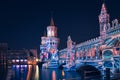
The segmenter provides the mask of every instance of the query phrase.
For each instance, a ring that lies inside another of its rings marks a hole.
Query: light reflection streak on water
[[[27,75],[26,80],[30,80],[31,76],[30,78],[31,75],[32,67],[32,65],[28,65],[28,71]]]
[[[56,80],[56,73],[53,69],[52,74],[52,80]]]
[[[72,79],[76,80],[80,80],[80,75],[79,75],[75,72],[65,72],[62,70],[63,71],[56,69],[41,69],[37,66],[39,65],[13,65],[11,70],[11,68],[8,69],[13,73],[10,73],[11,74],[13,75],[5,76],[9,78],[9,80],[68,80]],[[9,72],[7,73],[9,74]],[[9,77],[10,76],[12,77]]]
[[[35,76],[35,80],[39,80],[39,69],[38,65],[36,65],[36,69]]]
[[[8,78],[10,77],[11,77],[11,80],[26,80],[27,70],[27,65],[12,65],[12,67],[7,69],[9,70],[7,71],[9,71],[13,72],[11,73],[8,72]],[[10,79],[8,79],[6,79],[8,80]],[[10,66],[9,65],[9,67],[10,67]]]
[[[62,70],[62,75],[64,78],[65,75],[64,70]]]

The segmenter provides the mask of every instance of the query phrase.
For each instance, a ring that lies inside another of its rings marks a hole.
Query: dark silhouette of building
[[[24,49],[20,50],[8,50],[8,57],[7,55],[8,59],[8,64],[23,64],[23,63],[27,64],[28,54],[29,53],[28,50]]]
[[[7,55],[8,59],[8,64],[22,64],[20,65],[24,64],[28,64],[29,61],[36,60],[37,56],[37,49],[29,49],[31,50],[26,49],[22,49],[20,50],[8,50],[8,57]]]
[[[6,65],[7,63],[7,59],[8,47],[7,43],[0,43],[0,65]]]

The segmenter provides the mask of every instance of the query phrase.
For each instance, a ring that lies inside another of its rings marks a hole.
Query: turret
[[[40,48],[41,52],[40,56],[43,61],[48,60],[52,60],[50,61],[55,60],[57,61],[58,59],[58,48],[59,38],[57,38],[57,27],[55,27],[54,21],[52,17],[51,16],[50,24],[47,28],[47,36],[45,33],[44,36],[41,37],[41,43]]]
[[[55,26],[53,18],[51,17],[50,25],[47,27],[47,37],[56,37],[57,35],[57,28]]]
[[[67,48],[70,49],[71,49],[73,45],[73,41],[72,41],[70,36],[68,36],[67,44]]]
[[[101,11],[99,17],[100,31],[100,35],[103,40],[106,38],[106,32],[109,27],[110,27],[110,22],[109,24],[110,19],[109,18],[109,13],[108,15],[106,7],[104,2],[102,5]]]

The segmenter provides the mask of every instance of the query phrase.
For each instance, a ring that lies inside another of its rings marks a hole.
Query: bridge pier
[[[82,78],[84,80],[89,79],[93,79],[94,76],[94,80],[96,77],[98,80],[98,77],[101,78],[101,73],[98,69],[93,66],[85,64],[83,65],[81,65],[77,70],[79,73],[83,75]]]
[[[106,68],[106,80],[110,80],[110,68]]]

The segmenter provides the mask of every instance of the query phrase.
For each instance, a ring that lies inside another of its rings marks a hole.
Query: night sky
[[[58,29],[58,37],[60,38],[60,42],[59,49],[65,48],[66,46],[67,37],[70,35],[71,35],[72,40],[78,43],[82,42],[95,37],[99,36],[99,29],[98,16],[100,12],[102,3],[103,3],[103,0],[11,0],[5,1],[7,0],[1,0],[0,3],[0,43],[4,42],[8,43],[9,48],[13,49],[17,49],[28,48],[26,49],[34,48],[38,48],[39,50],[40,41],[41,43],[41,38],[46,30],[46,27],[49,26],[51,14],[52,11],[55,24]],[[107,9],[110,15],[110,20],[112,20],[116,18],[120,19],[120,0],[107,0],[105,1],[107,8]]]

